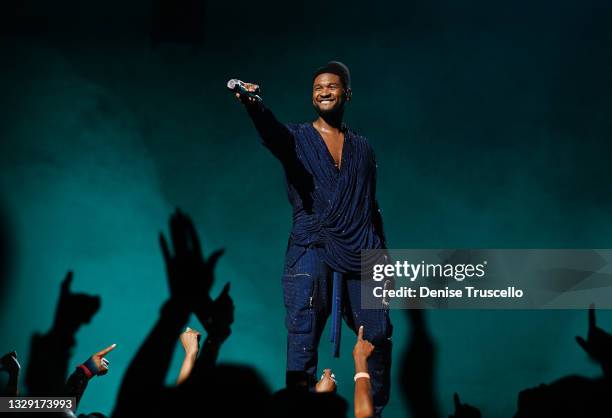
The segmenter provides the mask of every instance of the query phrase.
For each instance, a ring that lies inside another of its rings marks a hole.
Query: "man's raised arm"
[[[267,147],[281,162],[286,162],[295,155],[294,140],[293,136],[287,127],[276,119],[272,112],[266,107],[261,99],[255,93],[259,90],[259,86],[253,83],[244,83],[241,85],[253,95],[236,89],[235,95],[244,105],[256,128],[262,140],[263,145]]]

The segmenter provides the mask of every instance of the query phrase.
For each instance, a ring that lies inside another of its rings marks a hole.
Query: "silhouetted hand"
[[[596,326],[595,310],[594,305],[590,305],[588,321],[589,325],[588,329],[587,340],[584,340],[581,336],[576,336],[576,341],[592,359],[599,363],[604,368],[604,372],[609,371],[609,369],[612,364],[612,335],[600,328]]]
[[[449,416],[449,418],[481,418],[481,414],[479,409],[467,404],[462,404],[460,400],[459,396],[456,392],[453,397],[454,401],[455,409],[454,414]]]
[[[112,344],[112,345],[100,351],[95,353],[83,364],[91,373],[93,375],[101,376],[106,374],[108,371],[109,362],[104,356],[116,348],[116,344]]]
[[[197,355],[199,348],[199,343],[201,334],[196,330],[187,327],[185,331],[180,335],[180,341],[182,345],[186,355]]]
[[[323,370],[324,372],[320,379],[316,384],[315,389],[317,393],[330,392],[336,392],[336,384],[335,375],[330,371],[332,370],[328,368]]]
[[[10,374],[18,374],[21,368],[17,358],[17,354],[14,350],[4,355],[0,360],[0,370],[6,370]]]
[[[355,366],[356,372],[367,372],[367,360],[375,349],[374,345],[369,342],[363,338],[364,334],[364,326],[360,326],[358,333],[358,338],[353,350],[353,357],[355,362]]]
[[[209,336],[219,341],[223,341],[228,338],[231,333],[231,326],[234,320],[234,306],[233,301],[229,293],[230,287],[230,283],[227,283],[218,297],[212,304],[207,319],[203,323],[203,324]]]
[[[54,324],[53,328],[57,331],[74,334],[81,325],[89,323],[94,315],[100,308],[100,297],[79,293],[71,293],[71,287],[73,276],[73,272],[69,271],[61,285],[61,291],[59,300],[56,311]]]
[[[192,312],[211,302],[209,292],[214,280],[214,269],[219,257],[223,254],[223,250],[216,250],[207,260],[203,257],[199,239],[194,226],[190,218],[177,209],[170,219],[170,231],[174,253],[171,253],[164,235],[160,233],[160,243],[166,266],[171,298],[187,303]]]

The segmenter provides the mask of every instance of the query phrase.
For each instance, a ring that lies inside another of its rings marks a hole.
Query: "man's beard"
[[[330,109],[322,109],[318,106],[314,106],[316,113],[320,116],[326,118],[338,116],[342,114],[343,107],[342,104],[341,105],[334,107]]]

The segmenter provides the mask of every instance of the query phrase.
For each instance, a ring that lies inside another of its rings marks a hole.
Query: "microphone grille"
[[[236,79],[230,79],[227,83],[227,88],[231,90],[237,89],[236,88],[239,84],[240,86],[240,81]]]

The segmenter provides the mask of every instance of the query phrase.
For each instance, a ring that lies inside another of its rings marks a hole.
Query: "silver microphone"
[[[261,97],[256,94],[260,92],[259,85],[254,92],[249,91],[246,87],[246,83],[240,80],[236,79],[230,79],[227,83],[227,88],[232,91],[239,93],[240,95],[244,95],[250,97],[254,99],[258,102],[262,101]]]
[[[244,90],[248,92],[250,91],[246,88],[246,83],[238,79],[230,79],[227,83],[227,88],[233,91],[238,90]],[[259,93],[259,86],[257,86],[256,90],[253,92],[249,92],[251,93],[255,94]]]

